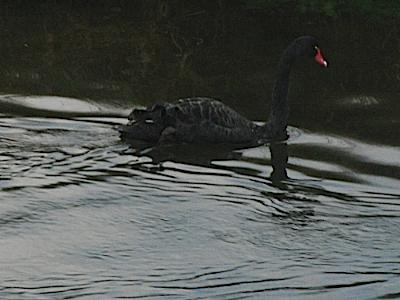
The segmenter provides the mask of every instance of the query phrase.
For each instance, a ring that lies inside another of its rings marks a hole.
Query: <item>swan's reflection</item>
[[[299,228],[314,222],[314,205],[319,202],[321,197],[351,202],[357,201],[353,196],[327,189],[323,185],[319,184],[320,180],[305,176],[292,179],[288,175],[287,169],[289,168],[288,159],[289,145],[285,142],[278,142],[264,146],[236,151],[234,148],[228,146],[214,145],[162,145],[157,147],[145,148],[141,150],[133,149],[135,155],[142,155],[152,159],[151,163],[141,165],[135,164],[134,168],[143,168],[147,171],[158,172],[169,168],[169,166],[163,167],[163,162],[173,162],[231,171],[239,175],[245,175],[245,179],[250,183],[249,188],[252,192],[259,191],[256,195],[261,195],[266,198],[265,202],[258,197],[254,197],[254,206],[262,204],[262,208],[254,209],[256,217],[252,220],[257,220],[263,222],[265,218],[276,217],[281,223]],[[269,148],[271,161],[268,156],[262,157],[265,147]],[[268,164],[272,169],[271,173],[266,175],[263,171],[264,167],[269,169]],[[253,150],[259,154],[248,156]],[[229,162],[219,164],[218,160]],[[273,207],[269,204],[272,199],[274,203]],[[248,205],[248,200],[242,203]],[[295,165],[290,167],[296,169]]]
[[[270,177],[273,183],[280,182],[284,180],[288,179],[287,171],[288,157],[288,147],[286,143],[273,143],[269,145],[269,147],[271,155],[271,159],[272,171]]]
[[[132,154],[139,156],[146,156],[152,158],[152,164],[156,166],[158,170],[162,170],[164,162],[169,161],[186,164],[208,167],[230,169],[230,167],[225,167],[215,163],[216,161],[231,160],[247,160],[242,155],[242,151],[234,151],[238,148],[231,145],[203,145],[181,144],[162,144],[157,146],[149,147],[145,144],[140,144],[136,143],[130,143]],[[276,185],[282,181],[288,179],[287,173],[288,155],[288,146],[285,142],[273,143],[262,147],[268,147],[271,154],[271,159],[272,171],[270,175],[271,182]],[[242,169],[243,173],[246,174],[249,172],[254,176],[254,170],[248,170]],[[242,173],[237,167],[234,172]]]

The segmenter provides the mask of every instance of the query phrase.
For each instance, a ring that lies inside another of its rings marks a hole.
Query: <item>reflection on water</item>
[[[399,239],[400,229],[400,148],[391,146],[371,144],[346,137],[291,128],[289,142],[233,151],[218,148],[185,146],[145,149],[141,153],[119,140],[114,125],[126,122],[124,111],[115,107],[98,108],[92,117],[85,109],[93,104],[82,102],[83,108],[80,113],[80,99],[75,118],[72,112],[62,118],[55,116],[63,108],[55,107],[51,118],[40,117],[41,106],[33,100],[29,105],[14,103],[13,111],[0,118],[0,263],[0,299],[96,299],[100,298],[193,299],[241,299],[245,298],[304,299],[394,299],[400,296],[398,281],[400,273]],[[11,109],[6,105],[2,99],[1,107]],[[38,96],[38,103],[47,100]],[[69,104],[64,98],[60,103]]]

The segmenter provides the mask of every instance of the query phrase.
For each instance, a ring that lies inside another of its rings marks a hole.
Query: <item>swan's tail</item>
[[[165,105],[156,104],[150,108],[137,108],[132,111],[128,117],[129,121],[127,125],[123,125],[118,128],[120,132],[122,139],[139,140],[154,142],[158,141],[162,132],[165,128],[166,120],[166,109]]]

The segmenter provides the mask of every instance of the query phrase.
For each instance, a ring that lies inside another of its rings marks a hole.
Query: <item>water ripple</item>
[[[67,118],[5,117],[0,119],[0,265],[0,297],[7,299],[93,299],[97,298],[118,299],[245,299],[344,299],[355,295],[360,299],[395,299],[398,294],[400,218],[398,148],[372,145],[343,137],[315,134],[292,128],[288,145],[267,146],[231,151],[187,146],[148,149],[141,154],[120,141],[112,124],[123,123],[123,118],[80,117],[75,119],[68,114]]]

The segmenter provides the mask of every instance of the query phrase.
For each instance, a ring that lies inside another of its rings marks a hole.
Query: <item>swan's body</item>
[[[226,143],[246,145],[254,145],[272,140],[283,139],[287,137],[286,131],[289,109],[287,99],[290,70],[296,58],[302,56],[314,56],[316,61],[322,65],[327,66],[317,45],[316,41],[313,37],[305,36],[297,39],[285,50],[279,64],[279,70],[273,93],[270,117],[268,122],[264,125],[259,125],[249,120],[219,101],[208,98],[192,98],[182,99],[175,103],[157,104],[147,109],[134,109],[129,116],[129,123],[121,128],[121,135],[122,139],[146,141],[150,143],[171,142],[204,143]]]
[[[261,126],[249,120],[221,102],[214,99],[197,97],[193,98],[182,99],[175,103],[157,104],[152,107],[145,109],[135,109],[129,116],[130,121],[123,132],[123,137],[127,139],[136,139],[151,142],[167,141],[172,142],[177,141],[191,143],[195,142],[208,143],[213,143],[217,142],[222,143],[245,144],[255,143],[259,140],[267,138],[264,134],[266,125]]]

